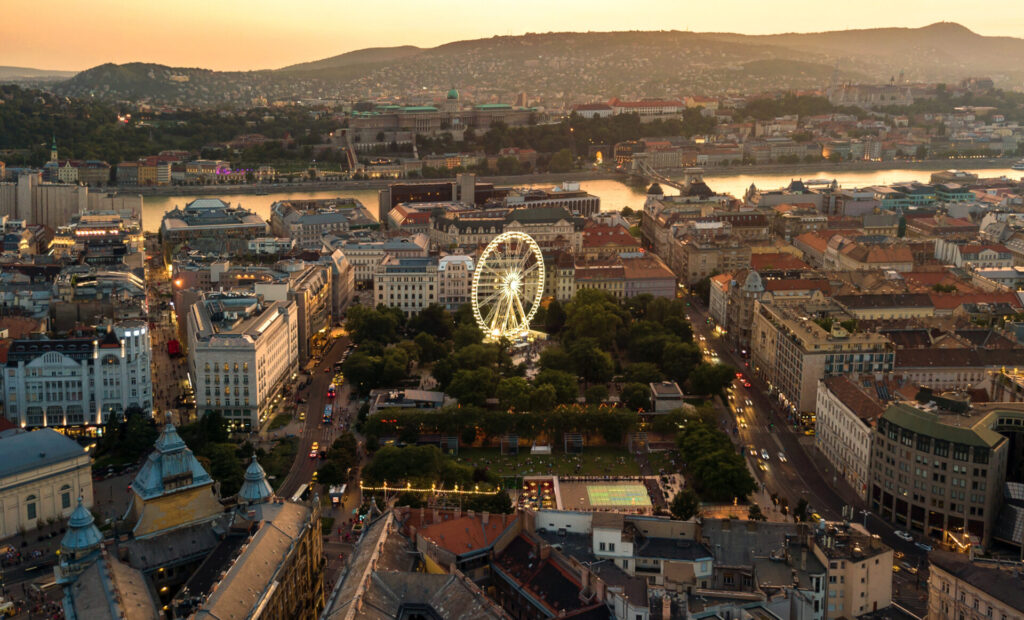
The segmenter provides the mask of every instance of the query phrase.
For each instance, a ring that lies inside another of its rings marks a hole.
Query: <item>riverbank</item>
[[[808,164],[773,164],[704,168],[704,177],[711,178],[757,175],[787,174],[796,178],[811,175],[835,176],[845,173],[896,170],[919,170],[952,169],[976,170],[1009,168],[1018,158],[994,158],[990,159],[945,159],[912,161],[889,161],[881,162],[859,161],[833,163],[825,161]],[[384,179],[329,181],[313,181],[294,183],[185,186],[152,186],[115,189],[119,193],[148,196],[201,196],[219,194],[258,195],[318,191],[362,191],[382,189],[395,182],[421,182],[455,180],[451,179]],[[479,181],[502,185],[533,185],[550,183],[594,181],[601,180],[628,181],[629,175],[623,172],[603,170],[592,170],[561,173],[544,173],[525,175],[479,177]],[[668,177],[681,176],[685,168],[660,171]]]

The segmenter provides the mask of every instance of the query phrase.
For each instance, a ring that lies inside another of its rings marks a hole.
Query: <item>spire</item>
[[[53,134],[52,139],[50,157],[50,162],[58,162],[58,152],[57,145],[55,137],[55,134]]]
[[[70,517],[67,531],[61,542],[63,553],[68,554],[73,558],[99,547],[103,538],[100,530],[96,527],[92,513],[84,506],[82,498],[79,497],[77,507]]]
[[[160,452],[165,454],[179,451],[187,447],[184,441],[178,434],[173,423],[168,420],[165,425],[160,436],[154,445]]]
[[[259,465],[255,452],[250,463],[245,472],[243,484],[239,492],[239,500],[249,504],[268,502],[273,496],[273,491],[266,478],[265,470]]]

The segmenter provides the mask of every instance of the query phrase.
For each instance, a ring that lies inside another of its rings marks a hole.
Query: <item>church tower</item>
[[[53,135],[51,146],[50,155],[50,162],[57,163],[58,161],[58,151],[57,144],[55,139],[55,135]]]

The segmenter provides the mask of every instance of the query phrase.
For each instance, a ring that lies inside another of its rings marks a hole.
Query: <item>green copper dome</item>
[[[451,88],[447,93],[447,99],[453,100],[452,99],[456,100],[460,97],[459,93],[456,88]]]

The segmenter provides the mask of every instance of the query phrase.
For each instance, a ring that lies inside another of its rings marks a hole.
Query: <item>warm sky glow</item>
[[[0,65],[79,71],[106,62],[122,63],[138,61],[226,70],[274,68],[324,58],[359,48],[408,44],[429,47],[455,40],[551,31],[663,30],[722,31],[756,34],[817,31],[888,26],[918,27],[938,21],[955,21],[983,35],[1024,36],[1024,6],[1020,0],[983,0],[966,4],[960,0],[644,0],[517,0],[513,2],[489,2],[485,0],[393,0],[381,3],[334,0],[175,0],[170,2],[111,0],[30,0],[3,0],[0,22]]]

